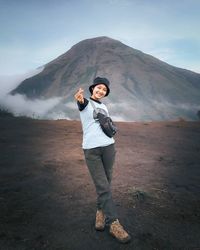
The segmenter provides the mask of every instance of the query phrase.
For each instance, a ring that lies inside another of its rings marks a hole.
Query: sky
[[[100,0],[16,0],[0,0],[0,76],[6,76],[19,75],[36,69],[44,65],[67,51],[75,44],[85,39],[101,36],[107,36],[111,38],[116,39],[134,48],[142,51],[175,66],[191,70],[200,73],[200,34],[199,30],[200,24],[200,0]]]

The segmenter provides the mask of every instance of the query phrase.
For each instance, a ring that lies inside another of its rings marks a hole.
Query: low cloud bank
[[[124,102],[118,103],[111,103],[107,105],[110,111],[110,115],[112,116],[114,121],[134,121],[138,122],[153,121],[157,121],[178,120],[182,119],[187,120],[199,120],[198,113],[200,110],[200,104],[184,103],[171,103],[168,101],[163,99],[163,101],[151,100],[153,101],[144,100],[146,101],[138,100],[135,102],[129,103]]]
[[[60,99],[61,98],[53,98],[45,100],[41,100],[37,99],[33,101],[26,98],[25,96],[16,94],[18,95],[11,96],[13,95],[9,95],[3,96],[5,97],[0,100],[0,105],[5,109],[9,111],[15,115],[16,116],[26,116],[39,119],[45,117],[46,113],[59,103]]]
[[[76,103],[71,101],[68,102],[61,97],[56,97],[44,100],[39,99],[31,100],[26,97],[26,96],[18,94],[14,95],[9,95],[10,91],[17,87],[23,80],[39,73],[44,69],[40,68],[32,72],[20,76],[4,77],[0,77],[0,108],[7,110],[17,116],[25,116],[37,119],[75,119],[75,120],[79,119],[79,114]],[[116,102],[115,103],[111,102],[106,103],[110,114],[114,121],[139,121],[137,122],[150,121],[175,120],[181,119],[190,120],[199,120],[198,113],[200,110],[200,103],[172,103],[162,98],[162,101],[154,99],[155,100],[136,100]]]
[[[26,116],[34,118],[44,118],[48,111],[52,109],[53,107],[59,103],[61,98],[53,98],[45,100],[36,99],[34,100],[30,100],[23,95],[18,94],[13,96],[9,94],[11,90],[12,90],[18,86],[22,81],[39,73],[43,70],[43,68],[39,68],[35,70],[22,75],[6,76],[0,76],[0,107],[3,109],[7,110],[12,113],[16,116]],[[49,119],[53,118],[50,115]]]
[[[5,75],[1,75],[0,78],[0,100],[6,96],[9,92],[15,88],[24,80],[28,78],[38,74],[43,71],[44,67],[40,67],[40,68],[34,70],[20,75],[11,75],[9,76]]]

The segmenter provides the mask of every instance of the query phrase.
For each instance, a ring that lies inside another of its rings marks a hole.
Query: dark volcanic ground
[[[119,130],[116,140],[117,156],[113,176],[113,196],[116,203],[121,222],[131,235],[133,240],[130,244],[122,245],[109,235],[107,230],[103,232],[95,232],[94,227],[94,219],[96,211],[96,196],[93,184],[84,161],[81,145],[82,135],[80,122],[62,120],[58,121],[45,121],[20,118],[5,117],[0,119],[0,177],[1,181],[0,190],[0,250],[38,250],[42,249],[55,250],[80,250],[84,249],[99,250],[127,249],[146,250],[195,250],[200,249],[200,122],[194,122],[128,123],[118,123]]]

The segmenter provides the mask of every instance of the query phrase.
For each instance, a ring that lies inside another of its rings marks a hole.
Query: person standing
[[[109,233],[121,243],[128,243],[131,239],[130,235],[125,230],[119,221],[115,205],[112,197],[111,186],[113,167],[116,152],[115,149],[115,141],[113,137],[111,138],[106,135],[101,128],[100,124],[98,121],[96,113],[94,110],[93,105],[94,105],[99,112],[109,116],[107,107],[101,102],[101,99],[109,95],[110,91],[110,83],[108,79],[103,77],[96,77],[93,82],[94,83],[88,87],[91,95],[89,99],[84,98],[84,90],[80,87],[74,96],[77,102],[80,113],[80,117],[82,125],[83,137],[82,147],[84,152],[86,164],[95,186],[97,195],[97,207],[95,225],[95,229],[99,231],[104,231],[105,226],[109,226]],[[93,102],[92,106],[91,102]]]

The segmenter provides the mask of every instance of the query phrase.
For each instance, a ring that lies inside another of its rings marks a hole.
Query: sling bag
[[[116,125],[115,125],[110,117],[105,115],[106,114],[103,114],[99,112],[98,111],[96,107],[92,101],[90,101],[91,104],[96,114],[98,122],[99,122],[101,127],[103,131],[107,136],[111,138],[116,134],[117,130],[117,129]]]

